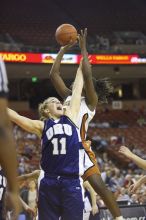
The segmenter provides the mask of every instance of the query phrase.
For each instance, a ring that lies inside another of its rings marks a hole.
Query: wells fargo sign
[[[92,65],[93,64],[138,64],[139,62],[139,56],[137,54],[131,55],[116,55],[108,54],[106,55],[89,55],[89,57]],[[81,57],[81,55],[79,58],[80,61]]]
[[[120,63],[118,64],[122,63],[121,64],[123,63],[125,64],[129,64],[131,63],[131,59],[132,57],[133,59],[133,55],[99,55],[95,55],[95,58],[98,63],[103,64],[107,63],[108,64],[115,64]],[[138,56],[136,55],[134,55],[136,57]]]
[[[24,54],[20,54],[16,53],[12,54],[14,53],[2,53],[4,54],[0,54],[2,56],[3,60],[7,61],[20,62],[25,62],[26,60],[26,55]]]
[[[18,53],[0,52],[0,55],[5,62],[14,62],[29,63],[41,63],[41,54],[25,53]]]

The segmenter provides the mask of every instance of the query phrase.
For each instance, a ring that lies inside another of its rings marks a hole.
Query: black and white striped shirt
[[[8,91],[8,82],[6,70],[5,65],[1,58],[0,59],[0,97],[5,97],[7,95]]]

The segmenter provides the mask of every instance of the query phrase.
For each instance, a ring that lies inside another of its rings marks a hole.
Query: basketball
[[[73,25],[69,24],[63,24],[59,26],[56,31],[55,36],[56,40],[59,44],[63,46],[69,44],[71,40],[72,42],[72,43],[76,41],[77,39],[77,31],[75,27]]]

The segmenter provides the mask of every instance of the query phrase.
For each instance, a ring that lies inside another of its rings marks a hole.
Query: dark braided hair
[[[111,83],[109,78],[105,78],[96,80],[97,79],[93,78],[93,82],[94,84],[95,90],[98,96],[98,102],[101,103],[108,103],[109,98],[111,94],[112,92],[113,94],[113,88],[112,83]]]

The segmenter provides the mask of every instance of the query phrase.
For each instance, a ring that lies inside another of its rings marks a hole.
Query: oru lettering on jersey
[[[51,140],[54,135],[57,135],[64,134],[68,136],[71,136],[72,134],[72,127],[70,125],[66,124],[56,124],[51,127],[46,131],[46,135],[49,141],[50,140]]]

